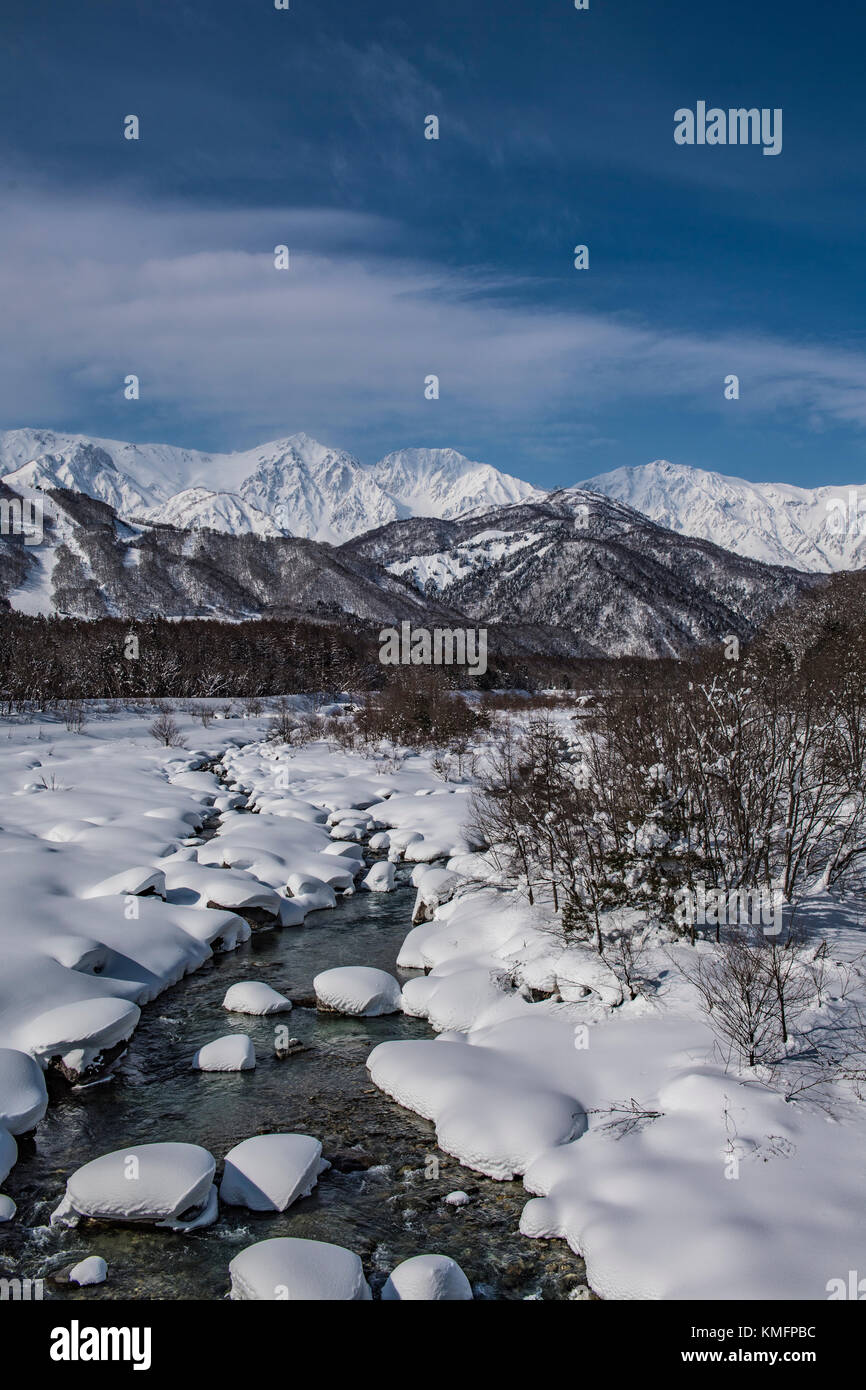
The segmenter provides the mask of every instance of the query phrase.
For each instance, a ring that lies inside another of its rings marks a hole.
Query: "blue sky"
[[[639,0],[593,0],[583,13],[568,0],[293,1],[287,13],[267,1],[9,0],[0,50],[0,426],[42,425],[131,439],[231,450],[302,429],[371,461],[395,447],[448,445],[546,486],[661,457],[749,477],[812,484],[866,479],[866,337],[864,333],[863,214],[866,209],[866,89],[861,74],[866,25],[862,10],[764,0],[684,7]],[[775,158],[754,147],[677,147],[673,139],[675,109],[708,105],[783,108],[783,151]],[[123,116],[140,116],[141,140],[123,140]],[[590,270],[573,270],[574,244],[590,246]],[[291,270],[274,270],[273,246],[290,246]],[[140,376],[141,399],[123,400],[126,373]],[[740,400],[723,399],[726,374],[740,376]],[[439,116],[440,140],[424,141],[424,116]],[[424,377],[440,376],[440,399],[424,400]]]

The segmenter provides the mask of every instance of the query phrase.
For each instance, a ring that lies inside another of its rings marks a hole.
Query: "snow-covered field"
[[[384,1042],[369,1056],[370,1077],[392,1099],[435,1122],[439,1145],[467,1166],[495,1178],[523,1177],[528,1194],[520,1228],[526,1236],[564,1239],[585,1257],[591,1288],[608,1298],[826,1299],[831,1281],[866,1268],[863,1162],[866,1116],[852,1084],[837,1080],[786,1100],[771,1075],[725,1065],[692,986],[677,967],[695,948],[656,939],[643,962],[647,992],[633,1001],[589,946],[565,945],[548,913],[503,890],[467,832],[471,787],[437,778],[428,755],[370,758],[317,741],[295,749],[263,741],[267,715],[217,720],[209,727],[177,714],[187,747],[161,747],[148,732],[153,712],[91,707],[81,734],[48,716],[0,725],[0,959],[0,1182],[16,1161],[16,1139],[40,1121],[47,1101],[41,1069],[59,1058],[72,1081],[111,1058],[135,1029],[142,1007],[217,951],[231,949],[250,934],[248,921],[290,928],[369,876],[361,845],[413,864],[419,900],[398,964],[423,970],[395,994],[386,974],[345,968],[317,979],[325,1006],[385,1013],[396,1007],[429,1020],[437,1038]],[[269,1281],[301,1289],[305,1267],[330,1297],[366,1298],[365,1284],[354,1262],[324,1253],[311,1264],[298,1242],[282,1241],[233,1265],[235,1297],[268,1297]],[[864,992],[857,961],[863,947],[861,913],[853,906],[814,896],[805,915],[829,949],[818,1013],[856,1007]],[[218,1220],[210,1155],[196,1149],[186,1176],[173,1161],[157,1164],[148,1212],[179,1217],[193,1187]],[[279,1147],[267,1145],[267,1182],[239,1164],[230,1199],[256,1181],[276,1208],[312,1184],[321,1148],[309,1137],[296,1174],[281,1171]],[[421,1284],[453,1291],[415,1296],[466,1297],[458,1276],[425,1273]],[[225,1007],[262,1013],[261,1001],[241,992]],[[71,1209],[86,1212],[90,1189],[80,1176]],[[388,892],[394,877],[380,870],[366,887]],[[103,1204],[114,1190],[101,1171],[93,1177]],[[183,1192],[162,1191],[162,1170]]]

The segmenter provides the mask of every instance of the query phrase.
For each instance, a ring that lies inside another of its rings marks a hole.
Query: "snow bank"
[[[41,1014],[17,1031],[16,1038],[20,1048],[44,1063],[59,1056],[70,1072],[81,1074],[107,1050],[129,1039],[140,1018],[140,1009],[133,1003],[118,998],[104,997],[64,1005]]]
[[[470,1283],[459,1265],[450,1257],[433,1254],[423,1254],[406,1260],[394,1269],[382,1289],[381,1297],[383,1301],[450,1301],[471,1300],[473,1296]]]
[[[231,1012],[262,1016],[290,1011],[292,1007],[291,1001],[263,981],[243,981],[232,985],[228,990],[223,1001],[223,1008]]]
[[[320,1141],[304,1134],[267,1134],[252,1137],[235,1146],[226,1156],[220,1196],[225,1203],[258,1211],[283,1211],[298,1199],[309,1195],[315,1186],[318,1176],[330,1166],[321,1156],[322,1148]]]
[[[319,973],[314,979],[313,984],[319,1008],[357,1016],[372,1016],[399,1012],[401,1008],[401,992],[399,982],[387,972],[369,967],[357,966],[353,967],[338,967]]]
[[[79,1217],[109,1220],[154,1222],[171,1226],[177,1224],[205,1208],[211,1198],[215,1168],[214,1158],[200,1146],[183,1143],[154,1143],[134,1146],[104,1155],[79,1168],[68,1180],[64,1198],[51,1217],[51,1223],[75,1225]]]
[[[371,1051],[367,1064],[373,1082],[400,1104],[435,1122],[438,1146],[467,1166],[494,1178],[509,1180],[521,1173],[550,1146],[566,1143],[585,1127],[585,1117],[578,1099],[545,1080],[541,1069],[535,1074],[513,1058],[503,1059],[486,1047],[470,1046],[460,1034],[447,1034],[434,1041],[398,1041],[382,1043]]]
[[[230,1262],[231,1298],[237,1300],[368,1301],[372,1295],[357,1254],[339,1246],[312,1240],[282,1237],[261,1241],[243,1250]]]
[[[245,1035],[232,1034],[223,1036],[205,1045],[194,1054],[192,1065],[194,1069],[209,1072],[231,1072],[254,1069],[256,1065],[256,1058],[254,1046],[250,1038]]]

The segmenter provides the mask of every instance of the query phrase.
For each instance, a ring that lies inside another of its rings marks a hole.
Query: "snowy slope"
[[[783,483],[758,483],[660,460],[638,467],[624,467],[588,479],[580,486],[616,498],[672,530],[707,540],[743,556],[814,572],[828,572],[866,566],[866,487],[828,486],[810,490]],[[837,499],[844,508],[827,505]],[[862,527],[857,512],[857,501],[863,517]],[[857,495],[851,507],[849,493]]]
[[[169,525],[181,529],[209,529],[236,535],[247,532],[263,536],[286,534],[277,524],[256,507],[235,493],[215,492],[199,486],[177,493],[165,502],[142,513],[142,519],[153,523]]]
[[[405,508],[405,515],[452,518],[481,507],[487,508],[544,496],[542,491],[525,482],[485,464],[474,462],[452,449],[434,449],[412,448],[391,453],[377,463],[371,471],[381,488]]]

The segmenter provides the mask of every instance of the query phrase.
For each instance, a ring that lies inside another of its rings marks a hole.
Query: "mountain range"
[[[0,476],[13,488],[69,489],[105,502],[126,521],[171,525],[183,529],[208,529],[235,535],[292,536],[338,544],[391,522],[414,516],[454,519],[473,512],[547,496],[546,491],[448,448],[411,448],[393,452],[369,467],[344,450],[324,446],[303,433],[230,454],[207,453],[168,445],[145,445],[35,429],[0,431]],[[806,489],[783,483],[755,483],[703,469],[659,460],[632,467],[623,467],[582,480],[577,486],[621,501],[668,529],[712,542],[744,557],[816,573],[866,566],[866,499],[862,524],[857,509],[862,489],[840,485]]]
[[[46,505],[45,543],[29,548],[13,535],[0,537],[0,597],[8,608],[81,616],[217,616],[234,620],[272,614],[351,615],[360,622],[437,621],[495,624],[518,648],[573,656],[678,654],[729,633],[748,638],[774,609],[794,600],[827,572],[866,565],[866,545],[848,488],[759,484],[662,461],[601,474],[573,487],[547,492],[450,449],[405,449],[370,465],[301,434],[225,455],[22,428],[0,434],[0,495],[40,490]]]

